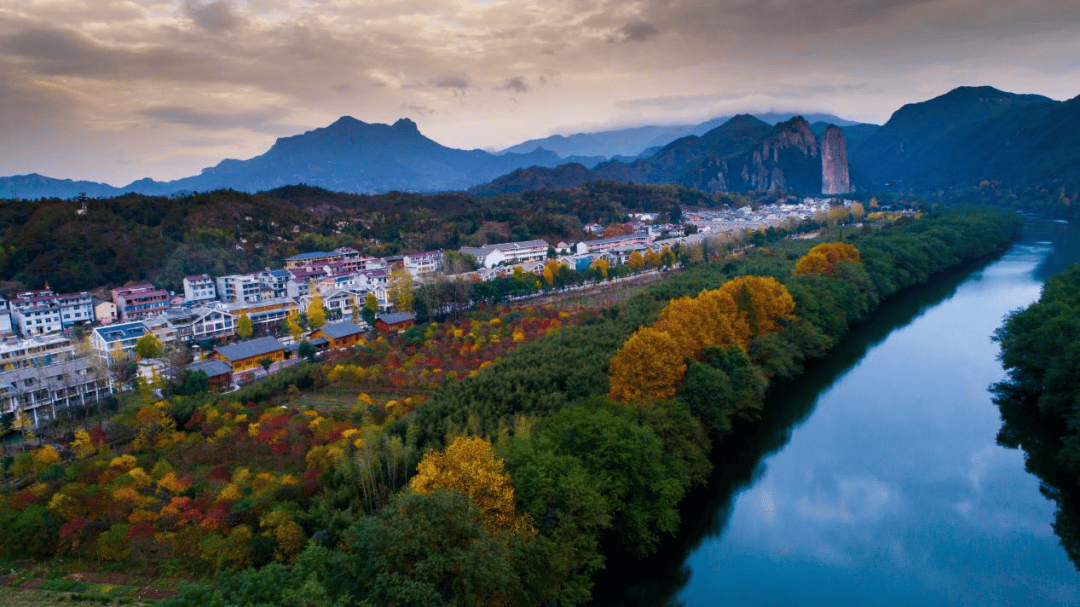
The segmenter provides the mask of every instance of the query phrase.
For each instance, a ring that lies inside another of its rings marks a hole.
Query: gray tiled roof
[[[217,360],[210,360],[190,365],[184,369],[194,372],[202,371],[210,378],[231,373],[233,368],[227,363]]]
[[[217,349],[217,352],[222,356],[231,361],[241,360],[267,354],[285,349],[284,345],[276,339],[272,337],[264,337],[262,338],[225,346]]]
[[[326,325],[320,328],[322,331],[332,338],[338,339],[357,334],[363,333],[363,329],[356,324],[350,321],[342,321],[340,322]]]
[[[395,324],[415,319],[415,314],[408,312],[396,312],[392,313],[384,314],[378,316],[377,318],[382,320],[388,324]]]

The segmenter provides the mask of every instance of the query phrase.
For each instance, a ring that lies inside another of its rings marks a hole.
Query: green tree
[[[375,317],[378,311],[378,300],[373,293],[369,292],[365,297],[363,311],[363,317],[369,326],[374,326],[375,321]]]
[[[237,320],[237,334],[239,338],[245,340],[251,337],[253,333],[253,323],[247,313],[243,311]]]
[[[164,350],[162,343],[151,333],[147,333],[136,340],[135,347],[135,354],[141,359],[146,359],[157,358],[161,356]]]

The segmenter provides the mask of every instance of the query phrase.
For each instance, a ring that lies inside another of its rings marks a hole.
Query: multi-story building
[[[217,299],[217,291],[215,281],[212,277],[207,274],[202,274],[184,277],[183,281],[185,301],[189,302],[193,302]]]
[[[238,303],[242,302],[253,303],[261,301],[263,285],[255,274],[245,274],[241,275],[229,275],[218,277],[216,281],[218,298],[225,303]]]
[[[274,299],[282,299],[288,297],[288,283],[292,276],[288,271],[281,269],[266,269],[257,273],[256,277],[262,286],[261,292],[263,300]]]
[[[524,241],[486,245],[479,247],[463,247],[458,251],[463,254],[473,256],[482,266],[490,268],[501,263],[508,263],[512,264],[543,259],[547,256],[549,245],[545,240]]]
[[[167,291],[159,289],[148,283],[118,288],[112,290],[112,298],[117,307],[120,321],[125,322],[137,320],[159,314],[171,306],[170,297]]]
[[[341,261],[343,257],[343,253],[333,252],[316,251],[296,255],[285,259],[285,269],[290,270],[308,266],[312,266],[327,262]]]
[[[621,247],[636,245],[647,245],[653,243],[653,238],[646,232],[641,232],[628,235],[585,241],[586,251],[578,251],[592,254],[602,252]]]
[[[278,299],[252,303],[238,303],[229,305],[227,311],[237,319],[243,314],[247,314],[253,325],[279,323],[285,320],[289,314],[300,311],[297,303],[290,299]]]
[[[426,252],[406,254],[403,258],[403,262],[404,268],[410,272],[415,277],[424,277],[429,276],[442,269],[443,255],[441,251],[426,251]]]
[[[13,415],[20,411],[30,420],[35,428],[45,421],[56,418],[60,411],[73,407],[86,407],[113,393],[113,385],[107,374],[99,371],[90,358],[85,357],[45,366],[29,366],[0,372],[0,414]]]
[[[175,330],[176,339],[183,341],[203,341],[236,335],[236,316],[225,310],[212,307],[203,306],[199,307],[187,307],[171,310],[163,316]]]
[[[5,335],[13,333],[9,303],[6,299],[0,296],[0,335]]]
[[[94,313],[97,323],[103,325],[107,325],[116,322],[118,318],[117,307],[112,301],[99,300],[95,298],[93,302],[94,306]]]
[[[23,339],[11,340],[0,343],[0,369],[7,370],[31,366],[39,366],[48,365],[75,357],[75,347],[71,340],[60,335],[46,335]]]
[[[86,292],[58,295],[49,290],[20,293],[8,303],[10,307],[10,318],[18,332],[24,336],[38,335],[56,332],[76,324],[88,324],[93,323],[95,316],[92,298]]]
[[[136,341],[144,335],[150,332],[146,325],[141,321],[95,328],[91,334],[90,343],[92,354],[96,357],[110,362],[113,351],[120,352],[125,358],[133,355]]]

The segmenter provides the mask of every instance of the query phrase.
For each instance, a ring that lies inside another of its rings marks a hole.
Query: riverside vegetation
[[[1024,449],[1027,469],[1042,481],[1041,491],[1057,505],[1054,529],[1071,560],[1080,570],[1080,266],[1073,267],[1048,279],[1036,304],[1011,313],[994,337],[1000,342],[1002,363],[1009,377],[992,388],[1004,423],[997,440],[1003,446]]]
[[[842,244],[778,238],[737,257],[696,263],[616,308],[578,311],[486,309],[454,323],[421,325],[400,336],[368,342],[329,366],[301,366],[223,398],[177,394],[161,402],[149,395],[121,421],[134,440],[128,453],[108,453],[101,432],[77,434],[67,461],[49,446],[5,461],[9,490],[0,497],[4,555],[44,557],[60,554],[214,576],[213,583],[188,587],[171,605],[575,605],[589,602],[593,575],[610,555],[648,555],[680,525],[680,499],[711,474],[710,447],[732,429],[732,420],[757,416],[771,380],[798,375],[805,359],[823,356],[881,301],[956,264],[999,251],[1018,231],[1020,218],[1003,210],[938,211],[846,234]],[[348,395],[318,403],[303,400],[312,389]]]

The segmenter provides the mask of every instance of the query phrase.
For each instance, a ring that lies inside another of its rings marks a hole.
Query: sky
[[[762,111],[827,112],[852,120],[882,124],[902,104],[926,100],[961,85],[984,85],[1063,100],[1080,95],[1080,1],[1059,0],[541,0],[0,0],[0,176],[35,172],[58,178],[87,179],[121,185],[144,176],[163,180],[191,175],[226,158],[246,159],[265,152],[277,138],[325,126],[345,114],[370,123],[392,123],[403,116],[415,120],[423,134],[450,147],[500,149],[530,138],[650,124],[690,124],[731,113]]]

